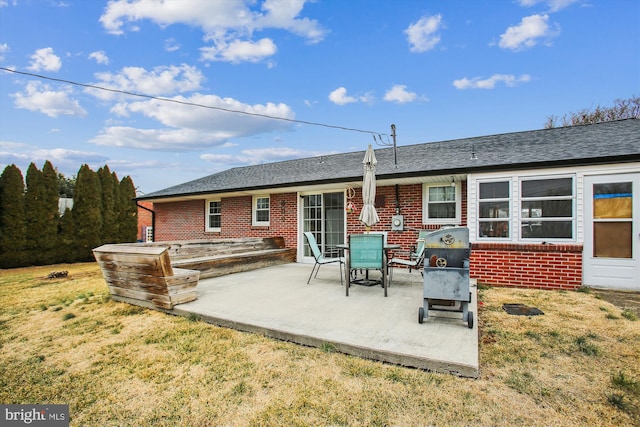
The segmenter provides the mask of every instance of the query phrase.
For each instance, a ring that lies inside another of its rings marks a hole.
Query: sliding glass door
[[[326,257],[334,257],[340,255],[335,248],[336,244],[341,244],[345,242],[345,219],[344,192],[336,192],[332,193],[302,194],[302,208],[301,233],[309,231],[313,233],[320,249]],[[305,239],[303,238],[304,249],[303,250],[303,257],[313,257]]]

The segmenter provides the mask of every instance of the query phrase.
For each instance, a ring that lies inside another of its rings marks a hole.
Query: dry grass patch
[[[329,342],[319,350],[213,326],[192,318],[176,317],[111,300],[96,264],[76,264],[0,271],[0,403],[69,403],[72,425],[260,425],[337,425],[636,425],[640,423],[640,322],[590,293],[499,289],[480,289],[480,379],[474,380],[388,365],[339,354]],[[541,309],[545,315],[528,317],[508,315],[501,307],[506,303],[521,303]],[[46,279],[48,272],[64,270],[70,272],[66,278]]]

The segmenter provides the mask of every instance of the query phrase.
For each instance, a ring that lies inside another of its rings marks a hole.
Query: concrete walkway
[[[293,263],[203,280],[197,285],[198,300],[181,304],[166,312],[179,315],[199,315],[204,321],[221,326],[259,334],[304,345],[319,347],[330,345],[339,352],[395,364],[468,377],[477,377],[479,373],[476,287],[472,285],[472,301],[469,306],[476,320],[472,330],[462,321],[462,314],[430,311],[423,324],[418,324],[418,309],[423,303],[423,281],[419,272],[408,273],[396,270],[386,299],[380,286],[367,287],[352,285],[349,298],[345,296],[345,288],[340,284],[338,267],[334,265],[322,266],[317,277],[306,284],[313,265]]]

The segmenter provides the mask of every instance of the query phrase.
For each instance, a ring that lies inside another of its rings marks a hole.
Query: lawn
[[[250,426],[475,425],[607,426],[640,425],[640,322],[634,313],[619,309],[590,292],[539,291],[481,287],[479,291],[480,378],[470,379],[389,365],[336,353],[330,345],[323,349],[309,348],[256,335],[213,326],[193,318],[177,317],[111,300],[105,283],[95,263],[0,270],[0,403],[69,403],[72,426],[118,425],[191,426],[221,425]],[[546,314],[539,316],[512,316],[503,311],[502,304],[516,302],[539,308]],[[69,271],[67,277],[48,279],[49,272]]]

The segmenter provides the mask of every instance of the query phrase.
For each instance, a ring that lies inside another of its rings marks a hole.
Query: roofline
[[[542,162],[520,163],[500,165],[485,165],[474,167],[440,169],[427,171],[418,171],[392,174],[378,174],[376,178],[380,180],[388,180],[415,177],[475,173],[489,171],[493,172],[526,169],[556,168],[570,166],[587,166],[616,163],[630,163],[640,161],[640,152],[638,154],[581,159],[573,159]],[[288,188],[326,184],[337,184],[363,180],[361,175],[355,176],[321,180],[312,180],[291,182],[271,185],[231,188],[222,190],[202,191],[150,197],[143,196],[135,198],[136,201],[147,201],[191,198],[199,196],[244,192],[252,192],[257,193],[263,190]]]

